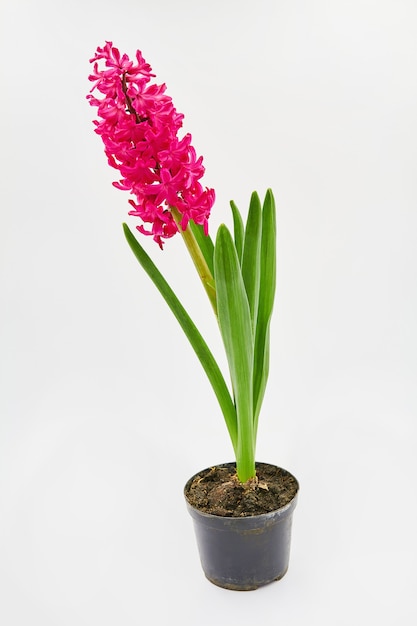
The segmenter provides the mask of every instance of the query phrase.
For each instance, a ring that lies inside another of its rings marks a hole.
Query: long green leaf
[[[258,312],[256,328],[254,358],[254,428],[256,436],[259,415],[267,382],[269,372],[270,324],[274,303],[276,280],[276,217],[275,202],[272,192],[269,188],[264,199],[262,214],[261,264],[260,291]]]
[[[261,203],[257,193],[253,192],[251,198],[246,224],[242,260],[242,274],[245,285],[251,313],[252,325],[253,329],[255,329],[258,308],[260,275],[260,248],[261,242],[262,210]]]
[[[239,210],[234,201],[230,201],[231,208],[233,217],[234,229],[234,240],[238,258],[241,264],[243,251],[244,233],[244,229],[243,220]]]
[[[250,310],[237,253],[232,237],[226,226],[221,224],[217,233],[214,256],[214,264],[219,324],[228,361],[236,406],[238,426],[238,431],[236,457],[238,478],[243,482],[255,475],[253,405],[253,339]]]
[[[127,225],[123,224],[124,233],[128,243],[137,259],[160,292],[178,321],[201,363],[214,390],[224,416],[234,449],[237,450],[237,425],[236,410],[223,376],[210,350],[192,320],[167,282],[135,237]]]

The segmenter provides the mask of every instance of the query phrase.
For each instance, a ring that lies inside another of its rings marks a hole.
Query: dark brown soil
[[[256,467],[257,471],[256,478],[243,483],[239,482],[234,464],[228,464],[212,467],[197,474],[186,486],[185,494],[188,501],[192,506],[203,512],[219,516],[240,517],[263,514],[279,509],[289,503],[294,497],[298,490],[298,482],[289,472],[273,465],[257,463]]]

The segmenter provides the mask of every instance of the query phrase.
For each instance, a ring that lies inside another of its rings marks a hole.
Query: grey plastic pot
[[[188,488],[194,477],[185,484],[184,492],[188,510],[193,520],[195,533],[202,567],[205,575],[214,585],[233,590],[253,590],[282,578],[287,571],[289,563],[292,519],[298,496],[298,489],[293,499],[284,507],[264,514],[245,517],[222,517],[201,512],[189,503],[186,496]],[[233,462],[221,466],[236,466]]]

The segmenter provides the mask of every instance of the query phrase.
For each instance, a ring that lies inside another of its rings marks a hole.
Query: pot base
[[[223,581],[210,578],[206,575],[207,580],[215,585],[229,590],[238,591],[251,591],[280,580],[284,577],[288,570],[288,566],[287,568],[282,574],[270,581],[258,583],[254,582],[245,586],[242,584],[237,585],[232,583],[228,583]]]

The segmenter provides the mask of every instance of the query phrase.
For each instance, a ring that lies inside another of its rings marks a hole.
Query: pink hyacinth
[[[214,203],[215,194],[213,189],[203,188],[199,181],[204,174],[203,159],[197,156],[189,133],[180,139],[177,134],[182,126],[183,115],[177,112],[170,97],[165,94],[166,86],[151,83],[152,69],[144,59],[140,51],[136,51],[136,64],[125,54],[121,55],[111,42],[107,42],[103,48],[98,47],[94,57],[90,60],[94,65],[93,73],[88,77],[95,84],[87,97],[92,106],[96,106],[99,120],[94,121],[96,131],[102,138],[109,164],[120,172],[122,179],[112,184],[120,189],[130,191],[136,198],[128,201],[133,206],[129,214],[140,218],[143,223],[137,227],[140,232],[152,236],[162,249],[164,239],[174,236],[178,229],[170,210],[174,206],[181,215],[181,228],[185,230],[190,220],[203,226],[207,235],[210,211]],[[91,94],[95,89],[103,95],[100,99]],[[104,62],[104,69],[99,69],[99,61]],[[148,229],[143,224],[152,224]]]

